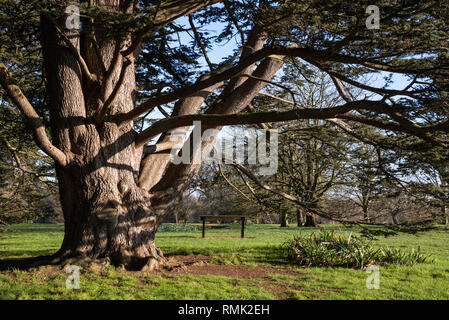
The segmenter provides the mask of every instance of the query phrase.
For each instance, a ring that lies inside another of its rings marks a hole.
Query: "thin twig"
[[[205,47],[201,41],[201,38],[199,33],[195,26],[194,21],[192,15],[189,15],[189,23],[193,31],[195,40],[199,46],[208,65],[210,70],[212,71],[213,69],[213,65],[208,56],[207,51]]]

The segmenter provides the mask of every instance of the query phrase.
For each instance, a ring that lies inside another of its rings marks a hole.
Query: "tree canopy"
[[[52,0],[36,1],[4,0],[0,6],[0,78],[1,124],[10,154],[18,155],[19,137],[34,138],[35,145],[28,143],[22,147],[53,159],[66,226],[64,243],[58,254],[65,257],[80,254],[92,257],[109,257],[117,264],[153,267],[151,257],[159,258],[161,254],[154,244],[154,235],[163,217],[173,210],[186,193],[202,164],[194,162],[177,164],[171,162],[170,151],[191,147],[190,159],[202,158],[211,152],[214,142],[224,125],[264,125],[275,122],[282,128],[288,120],[300,124],[323,123],[379,150],[401,150],[405,152],[443,150],[449,146],[448,94],[449,90],[449,2],[441,0],[380,0],[373,6],[371,1],[259,0],[174,0],[166,1],[100,0],[78,1]],[[313,74],[321,73],[336,93],[333,103],[314,105],[300,100],[298,94],[315,82]],[[209,140],[197,142],[190,128],[196,120],[201,122],[201,133],[215,129]],[[220,47],[231,42],[236,43],[231,52],[217,56]],[[30,171],[16,159],[11,163]],[[33,172],[45,170],[33,167]]]

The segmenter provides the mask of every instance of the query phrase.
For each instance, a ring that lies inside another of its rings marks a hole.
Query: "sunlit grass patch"
[[[67,273],[60,267],[45,267],[23,271],[0,271],[0,299],[281,299],[449,299],[449,230],[441,225],[436,229],[411,234],[401,233],[393,234],[386,232],[370,241],[373,247],[399,249],[404,252],[420,249],[421,254],[431,256],[435,261],[431,263],[419,263],[411,266],[391,264],[387,266],[379,266],[380,276],[380,288],[372,291],[365,286],[368,274],[365,270],[342,267],[306,267],[286,262],[283,244],[296,236],[306,237],[321,232],[337,232],[345,242],[350,237],[361,237],[361,228],[356,226],[322,225],[318,228],[281,228],[277,225],[247,225],[245,239],[239,239],[239,229],[223,228],[209,228],[206,234],[209,238],[202,239],[200,225],[187,224],[184,230],[168,223],[168,227],[161,228],[156,237],[156,243],[163,251],[166,256],[181,255],[191,255],[208,256],[209,263],[229,266],[255,266],[266,269],[289,270],[291,274],[270,272],[268,276],[255,275],[249,279],[237,279],[236,275],[222,276],[179,273],[151,274],[124,271],[119,268],[109,267],[100,272],[81,269],[79,291],[66,288]],[[42,254],[52,254],[58,249],[62,241],[64,226],[58,225],[23,224],[10,226],[7,232],[0,234],[0,259],[36,256]],[[382,227],[369,227],[377,230]]]

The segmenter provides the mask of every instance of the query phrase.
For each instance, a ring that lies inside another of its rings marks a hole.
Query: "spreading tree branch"
[[[135,37],[131,44],[126,50],[122,51],[122,56],[127,56],[133,53],[137,49],[138,49],[145,37],[155,33],[164,26],[180,17],[190,14],[202,8],[214,4],[223,0],[176,0],[174,1],[170,1],[168,5],[165,6],[161,3],[156,9],[154,17],[153,15],[153,20],[144,27],[135,33]]]
[[[253,173],[243,166],[234,162],[232,165],[239,171],[245,175],[255,183],[261,188],[279,196],[294,203],[312,213],[325,218],[328,219],[343,223],[355,224],[359,224],[361,222],[353,221],[349,221],[341,219],[335,217],[328,213],[318,209],[302,201],[296,197],[274,188],[261,182]]]
[[[222,169],[222,164],[220,163],[218,163],[219,172],[222,177],[223,177],[227,184],[237,191],[241,196],[247,200],[251,201],[251,199],[242,191],[229,180],[224,173]]]
[[[47,14],[43,14],[44,17],[50,21],[64,42],[67,46],[72,55],[75,57],[79,64],[83,73],[88,80],[94,83],[98,83],[100,81],[99,80],[95,74],[91,73],[87,63],[82,56],[80,52],[70,40],[64,33],[57,23],[54,18]]]
[[[23,164],[19,156],[17,148],[13,147],[8,140],[4,137],[2,137],[2,139],[7,149],[8,149],[12,156],[17,166],[17,167],[22,173],[31,175],[38,179],[40,181],[45,183],[49,185],[53,185],[57,183],[47,179],[43,179],[48,176],[49,178],[49,175],[43,174],[41,174],[35,171],[29,169],[25,166]]]
[[[26,118],[33,132],[34,138],[38,146],[61,166],[66,166],[69,161],[68,156],[62,151],[53,145],[47,135],[46,130],[39,116],[33,107],[17,85],[15,85],[8,69],[4,64],[0,63],[0,82],[9,97],[17,106]]]
[[[194,21],[192,15],[189,15],[189,23],[191,27],[194,34],[194,38],[196,42],[200,48],[202,52],[207,64],[208,64],[210,70],[212,71],[213,69],[213,65],[208,56],[206,48],[202,42],[201,39],[200,35],[194,23]]]
[[[142,144],[150,140],[159,134],[174,128],[179,127],[191,126],[194,121],[201,121],[202,125],[211,126],[237,125],[287,121],[303,119],[321,119],[323,120],[336,117],[338,115],[344,114],[355,109],[365,109],[373,111],[380,111],[385,108],[390,107],[386,104],[377,101],[361,100],[359,101],[349,102],[343,105],[335,107],[323,109],[304,108],[281,112],[276,111],[268,112],[228,114],[201,114],[178,116],[160,120],[156,122],[151,126],[136,136],[136,144]]]
[[[192,95],[201,90],[223,81],[236,77],[240,77],[240,74],[249,66],[265,58],[270,57],[275,59],[280,56],[295,56],[309,61],[320,62],[336,62],[346,64],[356,64],[369,67],[375,69],[373,65],[377,65],[373,62],[366,62],[366,59],[340,54],[336,54],[325,50],[316,50],[311,48],[294,46],[286,47],[277,47],[276,46],[263,48],[252,53],[241,61],[236,65],[222,72],[220,72],[204,80],[197,82],[190,86],[173,91],[162,96],[149,99],[128,113],[115,115],[110,120],[119,124],[132,120],[158,105],[164,104]],[[424,72],[424,70],[418,70],[400,69],[386,65],[381,65],[385,68],[379,68],[379,70],[394,72],[401,72],[413,74]],[[388,92],[391,93],[403,93],[401,91],[397,92]]]
[[[133,57],[125,57],[123,63],[120,74],[119,78],[112,92],[101,108],[95,119],[97,124],[101,123],[104,121],[105,117],[109,111],[117,96],[121,88],[124,81],[127,70],[129,66],[133,63],[134,59]]]

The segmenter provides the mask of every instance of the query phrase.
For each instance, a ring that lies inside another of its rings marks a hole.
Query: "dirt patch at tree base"
[[[292,270],[281,268],[265,267],[261,266],[239,265],[223,265],[210,263],[211,257],[203,256],[169,256],[169,262],[171,262],[172,266],[161,272],[166,273],[188,274],[205,276],[209,275],[216,276],[221,276],[233,278],[250,279],[269,279],[271,275],[276,274],[296,276],[303,276],[306,274]]]
[[[266,266],[236,265],[228,265],[211,263],[211,257],[207,256],[196,256],[191,255],[187,256],[170,256],[168,260],[171,266],[158,271],[161,276],[166,276],[175,274],[178,275],[213,276],[219,276],[236,279],[262,280],[253,285],[263,290],[270,291],[276,296],[276,299],[285,300],[292,299],[293,297],[291,290],[299,288],[290,286],[272,280],[272,275],[285,275],[301,277],[306,276],[306,273],[301,273],[291,269],[283,268],[278,268]]]

